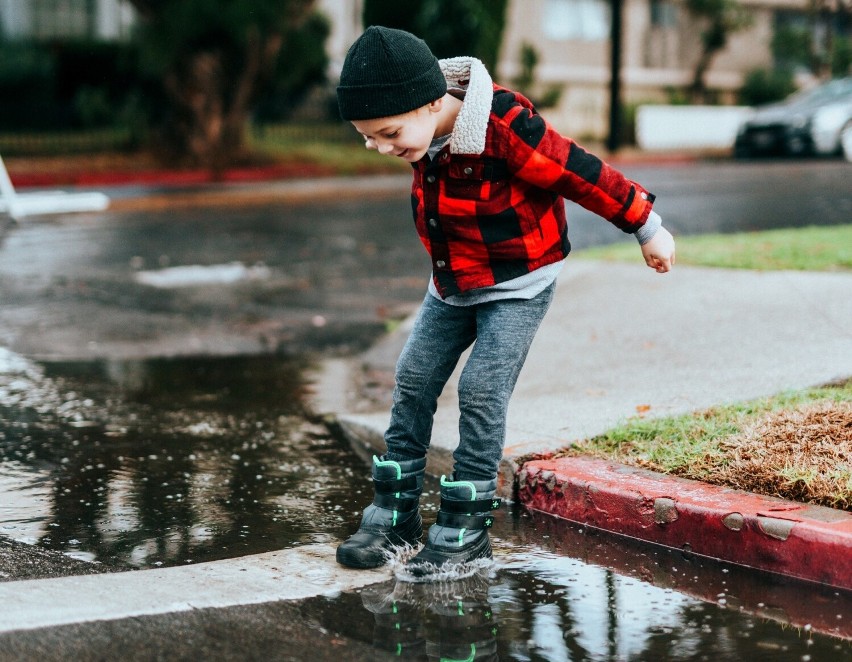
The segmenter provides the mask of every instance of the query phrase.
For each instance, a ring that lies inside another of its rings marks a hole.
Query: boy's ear
[[[435,113],[440,111],[443,105],[443,96],[431,102],[428,106],[430,111],[431,112]]]

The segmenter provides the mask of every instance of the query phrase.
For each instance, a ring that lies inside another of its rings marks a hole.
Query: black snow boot
[[[436,522],[429,530],[427,541],[422,550],[406,564],[405,570],[416,578],[426,580],[452,574],[470,574],[471,562],[493,557],[487,529],[493,525],[493,518],[490,511],[500,507],[500,499],[495,499],[496,480],[482,481],[447,480],[443,475],[441,481],[441,502]]]
[[[373,503],[365,509],[358,531],[338,547],[336,557],[341,565],[352,568],[374,568],[385,564],[392,556],[395,548],[418,545],[422,536],[422,521],[418,508],[423,485],[426,462],[425,458],[405,461],[384,460],[374,456],[372,472],[375,494]]]

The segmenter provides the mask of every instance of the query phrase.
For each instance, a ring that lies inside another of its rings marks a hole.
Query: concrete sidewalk
[[[643,265],[583,261],[570,257],[558,283],[555,299],[534,343],[511,402],[501,481],[502,493],[511,494],[526,455],[545,454],[583,438],[598,434],[633,416],[666,416],[852,377],[852,273],[758,272],[677,266],[671,273],[660,276]],[[368,453],[384,451],[382,435],[389,418],[389,397],[394,363],[410,328],[411,319],[356,360],[326,362],[318,378],[314,410],[328,413],[341,431]],[[427,469],[436,475],[452,471],[452,452],[457,443],[457,370],[440,399]],[[707,511],[706,516],[722,518],[730,514]],[[852,528],[842,525],[850,534],[846,543],[852,551]],[[571,512],[550,512],[573,520]],[[558,480],[549,489],[559,491],[563,484]]]

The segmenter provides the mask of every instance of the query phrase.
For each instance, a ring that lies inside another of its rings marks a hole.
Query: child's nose
[[[390,154],[393,150],[393,145],[389,142],[384,142],[378,145],[378,150],[380,154]]]

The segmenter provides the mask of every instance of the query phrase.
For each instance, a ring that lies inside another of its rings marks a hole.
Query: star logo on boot
[[[489,517],[488,517],[485,519],[484,526],[487,528],[492,526],[493,524],[493,518]]]

